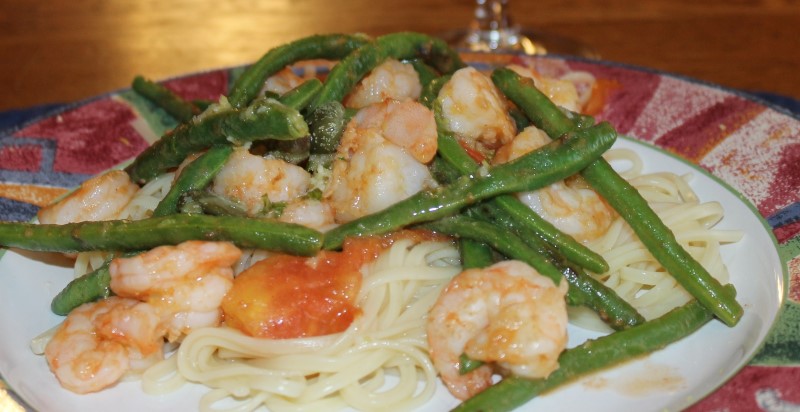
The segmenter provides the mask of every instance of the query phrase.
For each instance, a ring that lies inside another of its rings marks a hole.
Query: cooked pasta
[[[147,393],[161,393],[175,390],[185,381],[201,383],[213,389],[201,399],[200,410],[251,410],[264,404],[272,411],[307,410],[331,410],[348,406],[361,410],[408,410],[423,404],[432,397],[436,386],[436,373],[428,356],[425,334],[425,319],[441,288],[460,269],[458,250],[449,242],[426,242],[414,244],[409,240],[399,240],[363,269],[364,282],[357,298],[362,313],[344,333],[310,338],[284,339],[266,339],[247,336],[235,329],[224,327],[198,329],[188,335],[173,356],[143,374],[143,387]]]
[[[712,276],[724,284],[728,282],[728,272],[721,258],[720,245],[738,241],[743,236],[742,232],[714,229],[715,225],[722,219],[724,212],[720,204],[716,201],[701,203],[689,184],[690,175],[680,176],[669,172],[643,173],[643,161],[634,151],[623,149],[609,151],[605,156],[611,163],[628,163],[628,168],[621,173],[642,195],[665,223],[674,233],[680,244],[709,271]],[[691,297],[661,266],[638,239],[624,220],[617,217],[605,235],[587,244],[606,259],[610,267],[609,272],[595,276],[627,300],[647,319],[653,319],[689,301]]]

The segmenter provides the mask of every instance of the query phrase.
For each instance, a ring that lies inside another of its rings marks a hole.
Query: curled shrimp
[[[45,356],[48,364],[62,386],[76,393],[88,393],[97,391],[114,384],[128,371],[135,360],[143,358],[161,359],[163,342],[159,315],[153,307],[133,299],[111,297],[97,302],[85,304],[73,310],[57,330],[45,348]]]
[[[586,242],[600,237],[608,230],[615,216],[615,212],[607,202],[584,182],[580,176],[576,176],[557,182],[536,191],[519,193],[519,199],[563,232],[572,236],[580,242]],[[530,126],[525,129],[509,143],[498,149],[493,160],[494,164],[504,163],[517,158],[548,143],[550,139],[545,133],[536,127]]]
[[[356,85],[352,92],[346,97],[345,106],[352,108],[362,108],[388,99],[397,100],[417,100],[421,93],[422,87],[416,70],[409,64],[405,64],[395,59],[389,59],[376,67]]]
[[[304,169],[280,159],[268,158],[251,154],[246,148],[237,148],[231,155],[225,165],[213,180],[211,187],[211,192],[243,204],[249,216],[257,216],[273,203],[288,203],[296,200],[306,194],[310,187],[311,175]]]
[[[95,392],[114,384],[132,368],[139,369],[150,361],[162,359],[164,338],[174,341],[194,328],[206,326],[217,326],[221,321],[221,304],[224,296],[232,286],[233,267],[242,252],[230,243],[218,242],[188,241],[175,246],[162,246],[131,258],[116,258],[110,264],[111,288],[116,296],[79,306],[70,313],[45,347],[45,356],[50,367],[63,387],[77,393]]]
[[[127,173],[121,170],[113,170],[94,177],[82,183],[79,188],[56,203],[40,209],[38,213],[38,218],[41,223],[50,224],[63,224],[84,221],[97,221],[115,219],[128,204],[139,189],[139,186],[132,182]]]
[[[437,145],[436,123],[432,112],[416,101],[403,101],[387,100],[360,110],[348,124],[336,153],[330,180],[322,198],[333,207],[336,222],[344,222],[381,210],[426,188],[434,186],[435,182],[425,163],[430,161],[436,153]]]
[[[567,315],[565,298],[567,284],[564,280],[557,285],[550,279],[541,275],[528,265],[519,261],[503,261],[486,268],[467,270],[454,277],[443,291],[429,313],[427,332],[431,358],[448,390],[458,399],[468,399],[492,384],[493,365],[516,375],[528,378],[544,378],[558,368],[558,357],[567,344]],[[472,359],[490,363],[464,374],[460,373],[460,358],[463,353]]]
[[[531,68],[518,65],[510,65],[507,67],[521,76],[531,78],[534,82],[534,86],[547,96],[557,105],[575,112],[579,112],[584,104],[586,99],[579,96],[578,90],[573,82],[562,79],[551,78],[543,76]]]
[[[161,246],[133,257],[114,259],[109,268],[111,279],[110,287],[116,295],[147,302],[158,310],[164,320],[168,340],[174,341],[194,328],[209,326],[217,326],[221,320],[220,304],[224,296],[232,286],[233,276],[233,266],[240,257],[242,252],[232,244],[225,242],[187,241],[175,246]]]
[[[472,67],[466,67],[455,72],[449,81],[442,88],[437,98],[441,106],[443,119],[448,129],[455,133],[462,141],[471,147],[483,151],[487,149],[492,151],[513,139],[516,133],[515,123],[508,113],[508,109],[506,101],[488,77]]]

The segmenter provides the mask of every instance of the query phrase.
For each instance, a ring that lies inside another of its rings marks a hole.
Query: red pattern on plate
[[[39,170],[42,159],[41,147],[36,145],[13,145],[15,146],[0,147],[0,165],[2,165],[2,169],[31,172]]]
[[[682,155],[693,162],[698,162],[718,144],[734,131],[742,127],[759,114],[764,111],[764,107],[753,102],[734,96],[730,96],[722,101],[704,109],[694,112],[692,116],[669,131],[654,142],[660,146]]]
[[[174,79],[164,82],[164,86],[168,88],[185,99],[190,100],[200,99],[217,101],[219,97],[227,92],[229,78],[228,71],[224,70],[198,74]]]
[[[623,86],[614,89],[607,101],[607,109],[597,116],[597,120],[606,120],[613,124],[617,131],[622,134],[630,134],[642,113],[647,107],[646,103],[652,99],[661,82],[661,77],[648,72],[634,71],[621,67],[601,66],[580,62],[575,62],[570,65],[574,70],[584,70],[593,73],[598,77],[612,81]]]
[[[93,174],[114,166],[134,156],[146,148],[148,144],[133,127],[131,123],[137,116],[128,105],[115,99],[103,98],[30,125],[16,132],[13,136],[52,140],[56,142],[56,151],[52,170],[59,172],[83,174]]]
[[[800,407],[800,375],[800,368],[788,367],[775,367],[747,366],[723,387],[687,410],[687,412],[710,412],[714,411],[725,412],[748,412],[757,411],[780,412],[797,411]]]

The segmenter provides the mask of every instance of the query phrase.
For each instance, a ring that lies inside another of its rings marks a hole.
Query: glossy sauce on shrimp
[[[562,181],[557,182],[536,191],[519,193],[517,195],[520,200],[560,230],[581,242],[587,242],[602,236],[611,225],[616,215],[612,207],[599,195],[583,181],[581,177],[577,175]],[[498,164],[513,160],[552,141],[544,132],[534,126],[528,126],[510,142],[499,149],[493,159],[493,163]]]
[[[164,339],[176,341],[194,328],[219,325],[221,319],[220,302],[232,284],[233,273],[232,266],[242,253],[230,243],[217,242],[189,241],[176,246],[162,246],[131,258],[116,258],[109,268],[111,276],[111,289],[117,296],[79,306],[70,313],[45,347],[45,358],[62,386],[78,394],[98,391],[114,384],[131,369],[139,369],[146,360],[160,360],[163,356]]]
[[[85,221],[98,221],[114,219],[131,200],[139,189],[139,186],[132,182],[128,174],[121,170],[113,170],[86,180],[79,188],[56,203],[40,209],[38,213],[38,218],[41,223],[50,224],[61,224]]]
[[[418,102],[387,100],[360,110],[346,127],[332,167],[332,176],[323,196],[323,200],[330,203],[334,210],[336,223],[343,223],[383,209],[422,190],[437,185],[426,165],[436,153],[437,145],[436,123],[432,112]]]
[[[436,368],[449,391],[458,399],[467,399],[492,385],[493,365],[516,375],[531,378],[544,378],[558,368],[558,357],[567,344],[567,317],[565,297],[568,282],[562,280],[557,286],[552,280],[541,275],[528,265],[519,261],[503,261],[486,268],[466,270],[453,278],[439,297],[429,315],[427,330],[430,354]],[[464,374],[460,372],[462,354],[472,359],[490,363]]]
[[[506,143],[512,140],[516,133],[516,127],[514,121],[508,113],[508,106],[505,99],[487,76],[479,71],[471,67],[466,67],[455,72],[447,83],[442,87],[437,98],[441,106],[443,118],[446,128],[456,134],[460,141],[468,147],[483,153],[491,152]]]

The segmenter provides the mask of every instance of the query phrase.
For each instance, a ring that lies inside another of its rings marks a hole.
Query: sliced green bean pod
[[[171,214],[178,213],[180,200],[185,193],[205,188],[222,168],[233,151],[232,146],[214,146],[184,167],[182,171],[175,181],[166,195],[153,211],[153,217],[167,216]]]
[[[264,98],[256,101],[245,110],[233,110],[197,117],[192,122],[182,124],[165,135],[145,150],[125,169],[133,181],[142,184],[177,166],[190,154],[199,152],[217,144],[240,144],[262,139],[292,140],[307,136],[308,126],[299,112],[273,99]]]
[[[453,410],[461,412],[482,411],[511,411],[539,395],[546,393],[594,372],[608,368],[661,349],[693,333],[712,319],[714,314],[695,300],[660,317],[623,331],[619,331],[593,340],[589,340],[578,346],[564,351],[559,358],[559,368],[545,379],[526,379],[518,377],[508,377],[464,402]],[[727,287],[723,290],[732,298],[736,295],[732,287]]]
[[[70,223],[61,225],[12,222],[0,222],[0,246],[13,247],[36,251],[66,252],[70,253],[95,250],[118,251],[140,251],[163,245],[173,245],[190,240],[229,241],[243,248],[265,249],[299,255],[313,255],[320,249],[322,236],[319,232],[300,225],[280,222],[274,220],[219,216],[189,215],[178,214],[162,217],[131,221],[127,220]]]
[[[289,107],[296,110],[301,111],[307,107],[313,100],[317,93],[321,91],[323,85],[319,79],[313,78],[305,81],[296,87],[290,90],[278,98],[280,102]]]
[[[200,109],[190,102],[186,101],[164,86],[141,76],[136,76],[132,83],[132,89],[136,92],[164,110],[173,117],[180,122],[188,122],[196,115],[200,113]]]
[[[600,158],[582,171],[582,175],[595,191],[603,197],[628,223],[653,256],[687,291],[729,326],[735,325],[742,316],[743,308],[735,299],[725,292],[722,285],[695,259],[679,244],[673,233],[656,214],[637,190],[616,172],[604,159]],[[521,109],[525,112],[531,121],[553,138],[557,137],[576,129],[574,121],[543,94],[534,87],[530,79],[522,78],[510,69],[496,69],[492,74],[492,79],[499,89]]]
[[[498,195],[537,189],[570,176],[580,170],[610,147],[616,138],[616,133],[609,125],[601,123],[593,128],[582,130],[550,143],[535,151],[520,157],[511,162],[496,166],[486,175],[463,176],[451,184],[442,186],[432,190],[422,191],[379,212],[365,216],[339,226],[326,233],[324,247],[328,249],[338,249],[343,244],[345,237],[386,233],[413,224],[431,221],[454,214],[464,207]]]
[[[240,108],[247,106],[258,94],[267,78],[289,65],[304,60],[319,59],[340,60],[362,45],[369,41],[369,37],[361,34],[327,34],[325,35],[315,35],[300,39],[294,41],[270,50],[256,62],[247,68],[235,82],[229,93],[228,100],[233,107]]]
[[[459,239],[458,243],[461,260],[461,265],[463,269],[482,268],[492,265],[495,261],[493,251],[489,244],[485,242],[465,237]]]
[[[110,260],[104,263],[101,267],[91,272],[77,278],[68,283],[67,286],[56,295],[51,302],[51,310],[54,314],[64,316],[68,315],[73,309],[85,303],[91,302],[111,296],[109,264]]]

